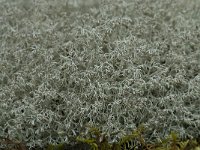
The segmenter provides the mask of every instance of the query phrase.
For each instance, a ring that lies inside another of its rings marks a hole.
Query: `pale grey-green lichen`
[[[181,137],[196,136],[200,131],[200,41],[200,4],[199,0],[122,0],[102,0],[97,2],[88,0],[86,4],[80,0],[75,3],[69,0],[33,0],[0,0],[0,135],[23,140],[30,146],[38,145],[42,146],[47,143],[68,142],[71,136],[78,136],[86,124],[96,125],[104,132],[110,133],[120,131],[115,137],[110,138],[111,142],[125,134],[127,134],[140,124],[144,123],[149,130],[146,134],[146,138],[154,139],[163,137],[172,130],[179,132]]]

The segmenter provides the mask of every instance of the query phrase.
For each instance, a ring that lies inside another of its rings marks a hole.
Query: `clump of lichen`
[[[172,131],[179,133],[181,138],[198,136],[200,128],[200,43],[200,0],[194,0],[121,0],[101,0],[97,1],[69,0],[0,0],[0,136],[26,142],[29,147],[42,147],[46,144],[70,143],[72,137],[79,136],[86,124],[98,126],[102,133],[107,133],[109,143],[116,141],[124,136],[129,134],[141,124],[148,128],[143,137],[146,141],[153,141],[159,138],[163,138]],[[111,138],[109,137],[111,133],[117,133]]]

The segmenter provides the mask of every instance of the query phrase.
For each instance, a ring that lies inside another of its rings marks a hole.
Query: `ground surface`
[[[144,124],[147,128],[146,137],[150,140],[163,137],[173,130],[177,131],[181,137],[193,137],[198,136],[200,129],[200,32],[200,0],[194,0],[109,0],[95,1],[87,0],[87,3],[62,0],[58,1],[54,0],[0,0],[0,135],[9,137],[24,141],[30,146],[38,145],[42,146],[47,143],[69,142],[71,136],[76,136],[85,131],[84,127],[89,125],[98,127],[107,134],[118,132],[110,137],[110,142],[117,140],[122,136],[128,134],[140,124]]]

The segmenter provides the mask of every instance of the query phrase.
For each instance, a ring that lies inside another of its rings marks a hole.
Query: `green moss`
[[[64,150],[64,144],[62,144],[54,145],[50,144],[47,149],[48,150]]]
[[[172,131],[169,136],[168,136],[164,139],[161,140],[161,142],[155,142],[154,144],[150,143],[147,143],[143,137],[143,133],[144,135],[146,128],[142,125],[140,125],[137,129],[132,132],[132,134],[128,135],[125,136],[120,139],[119,142],[113,143],[112,144],[108,142],[108,139],[106,135],[102,133],[99,129],[92,127],[89,130],[88,135],[84,136],[89,138],[77,137],[77,142],[79,142],[86,143],[90,145],[92,150],[132,150],[132,149],[136,150],[140,149],[153,150],[194,150],[192,149],[198,150],[200,145],[200,141],[193,139],[181,140],[176,132]]]

